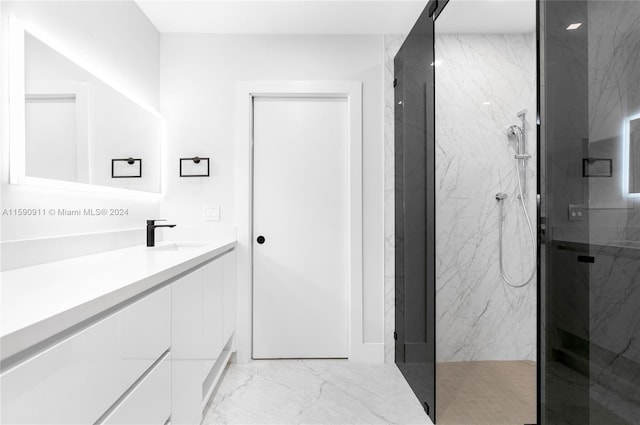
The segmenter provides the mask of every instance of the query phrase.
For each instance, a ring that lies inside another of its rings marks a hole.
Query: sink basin
[[[155,251],[181,251],[194,249],[201,248],[207,245],[207,243],[201,242],[173,242],[166,244],[161,245],[151,248],[151,249]]]

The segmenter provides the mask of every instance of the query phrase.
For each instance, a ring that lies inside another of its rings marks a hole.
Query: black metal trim
[[[111,178],[142,178],[142,158],[134,158],[131,157],[127,158],[111,159]],[[130,165],[134,165],[137,161],[139,164],[139,175],[128,175],[124,176],[120,175],[115,175],[115,162],[126,162]]]
[[[179,171],[180,177],[210,177],[210,157],[201,157],[195,156],[197,157],[185,158],[180,158],[179,163]],[[192,161],[196,164],[206,160],[207,170],[206,174],[184,174],[182,166],[184,161]]]
[[[438,372],[436,367],[437,361],[437,325],[438,320],[436,311],[437,303],[436,291],[437,281],[436,267],[435,266],[437,250],[435,236],[432,235],[433,239],[431,258],[433,265],[431,272],[431,277],[433,284],[431,295],[433,299],[433,303],[430,316],[433,324],[432,331],[434,340],[433,349],[433,409],[424,401],[425,410],[428,416],[432,419],[433,423],[437,423],[438,413],[438,403],[439,395],[437,389]],[[431,171],[432,182],[430,187],[433,204],[431,206],[433,215],[432,219],[431,232],[435,235],[438,224],[435,212],[436,207],[435,200],[437,171],[436,170],[436,160],[435,127],[437,126],[435,101],[437,89],[436,80],[436,71],[435,67],[431,67],[431,83],[433,87],[433,98],[430,105],[432,109],[431,114],[434,126],[433,131],[431,151],[433,163],[433,168]],[[435,42],[436,36],[435,31],[438,18],[449,2],[449,0],[433,0],[432,9],[428,10],[433,20],[433,24],[431,27],[431,33],[433,44],[431,47],[431,56],[434,63],[436,59]]]
[[[546,152],[542,145],[542,75],[541,71],[542,63],[543,45],[541,41],[541,15],[544,11],[540,0],[536,0],[536,82],[536,154],[536,191],[537,195],[536,210],[538,227],[536,253],[536,423],[541,424],[542,418],[542,362],[543,358],[542,345],[542,328],[543,324],[542,315],[542,266],[542,244],[546,241],[541,236],[543,231],[542,222],[546,229],[546,213],[543,209],[542,201],[544,196],[542,185],[542,168],[546,161],[542,159]]]
[[[427,5],[428,12],[429,16],[433,16],[435,12],[438,8],[438,0],[431,0]]]
[[[437,230],[436,205],[437,172],[435,131],[436,127],[436,68],[432,65],[430,72],[433,98],[428,102],[427,109],[431,109],[430,114],[433,125],[432,134],[427,136],[428,147],[425,151],[427,162],[426,185],[428,196],[425,201],[428,210],[427,215],[427,232],[431,233],[427,239],[427,252],[431,251],[427,263],[427,267],[431,266],[431,270],[427,270],[427,294],[431,296],[431,302],[427,301],[427,317],[431,316],[431,332],[433,336],[433,349],[432,353],[433,365],[433,410],[425,400],[426,414],[432,419],[433,423],[437,423],[438,406],[437,377],[437,315],[436,311],[437,303],[436,289],[437,285],[436,260],[437,251],[435,235]],[[438,1],[434,0],[435,8],[431,13],[433,24],[430,28],[432,45],[430,47],[431,60],[435,65],[436,55],[435,41],[436,43],[435,27],[437,18],[447,4],[449,0]],[[427,119],[427,128],[429,127]],[[428,222],[431,217],[431,223]]]
[[[449,0],[441,0],[436,2],[436,8],[434,11],[432,16],[434,21],[435,21],[442,12],[447,4],[448,4]]]

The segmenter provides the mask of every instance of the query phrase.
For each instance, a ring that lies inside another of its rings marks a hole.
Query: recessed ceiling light
[[[574,30],[578,28],[583,24],[581,23],[572,23],[565,29],[568,30]]]
[[[491,103],[492,102],[487,101],[483,102],[483,105],[491,105]]]

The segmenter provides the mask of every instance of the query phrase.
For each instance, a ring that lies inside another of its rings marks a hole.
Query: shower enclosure
[[[437,419],[440,424],[536,424],[536,239],[535,234],[536,186],[526,182],[536,182],[536,143],[535,122],[536,99],[536,24],[534,2],[503,2],[500,15],[487,12],[493,9],[490,2],[473,2],[450,0],[435,21],[435,75],[436,283],[436,371]]]
[[[437,424],[528,424],[607,425],[640,424],[640,120],[640,2],[620,0],[473,1],[453,0],[430,2],[395,58],[396,363],[431,417]]]

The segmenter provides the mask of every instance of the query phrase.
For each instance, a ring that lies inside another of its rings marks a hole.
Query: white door
[[[253,325],[253,358],[269,358],[348,358],[348,125],[348,107],[346,99],[332,98],[255,98],[254,104],[253,284],[254,288]]]

